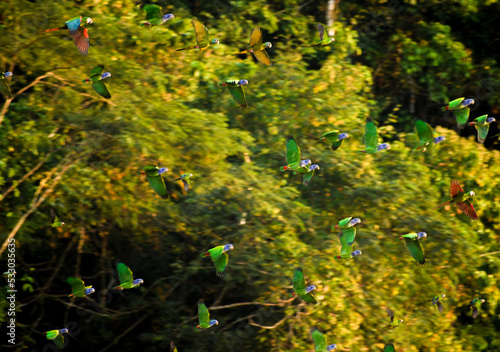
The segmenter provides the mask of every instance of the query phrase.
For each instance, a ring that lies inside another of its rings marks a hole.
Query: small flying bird
[[[320,45],[324,47],[327,46],[334,41],[336,40],[332,37],[325,36],[325,26],[321,24],[318,23],[317,25],[317,29],[319,34],[320,41],[312,46],[313,47],[318,46]]]
[[[371,118],[367,118],[366,120],[364,140],[365,146],[365,150],[359,151],[365,153],[375,153],[381,150],[386,149],[390,149],[390,145],[387,143],[378,144],[379,139],[377,129],[375,124]]]
[[[243,79],[238,81],[236,80],[229,80],[225,82],[220,84],[220,86],[222,86],[227,87],[234,100],[243,108],[248,108],[247,100],[246,99],[246,95],[242,86],[248,84],[248,80]]]
[[[459,181],[452,179],[450,187],[450,195],[452,199],[442,204],[437,207],[438,208],[447,204],[451,203],[455,203],[462,212],[463,212],[473,220],[477,220],[478,216],[473,206],[470,202],[469,198],[475,196],[475,192],[471,191],[466,193],[463,190],[460,186]]]
[[[393,329],[398,326],[400,326],[398,325],[404,321],[402,319],[398,319],[396,318],[394,313],[391,309],[387,308],[386,311],[388,315],[391,319],[391,324],[384,327],[383,328],[383,329],[387,329],[391,328]]]
[[[457,122],[458,128],[462,129],[466,124],[469,117],[470,111],[469,106],[476,102],[472,99],[466,99],[463,97],[454,100],[450,102],[445,107],[441,107],[443,112],[449,110],[453,111]]]
[[[3,273],[2,276],[3,277],[7,280],[9,279],[9,275],[11,277],[16,277],[14,276],[18,273],[15,271],[14,270],[11,274],[9,271],[7,271]]]
[[[178,351],[173,341],[171,341],[170,344],[170,352],[178,352]]]
[[[306,302],[316,304],[317,302],[314,296],[311,292],[317,288],[313,285],[306,287],[304,276],[301,268],[297,267],[294,271],[292,283],[294,292],[290,293],[290,297],[294,296],[298,296],[302,300]]]
[[[12,72],[2,72],[0,76],[0,93],[3,95],[6,100],[8,99],[12,99],[12,97],[10,89],[8,84],[6,78],[13,76]]]
[[[281,171],[285,171],[290,170],[294,171],[300,168],[305,168],[312,163],[310,159],[301,160],[301,154],[300,149],[292,136],[288,136],[286,139],[286,159],[287,165],[280,168]]]
[[[445,297],[447,295],[443,294],[442,295],[434,296],[432,300],[431,299],[432,305],[437,305],[437,306],[439,313],[442,313],[443,311],[443,305],[441,302]]]
[[[239,55],[248,53],[252,53],[256,59],[267,66],[271,66],[271,64],[269,56],[265,50],[267,48],[271,48],[272,46],[271,42],[267,42],[263,43],[262,33],[260,29],[257,25],[252,31],[250,37],[250,47],[246,50],[237,53],[234,55]]]
[[[124,263],[120,262],[117,265],[117,270],[119,275],[120,285],[114,287],[113,289],[118,290],[130,289],[139,286],[139,285],[144,283],[143,279],[140,278],[136,279],[133,278],[133,272]]]
[[[354,237],[348,230],[346,235],[345,231],[340,231],[338,235],[341,243],[341,254],[338,256],[333,257],[337,260],[342,259],[349,259],[362,254],[362,251],[360,250],[353,251],[353,245],[355,233],[354,232]],[[351,244],[348,243],[349,240]]]
[[[52,330],[45,332],[47,340],[53,340],[55,344],[59,349],[63,349],[64,345],[64,336],[61,334],[67,333],[70,331],[66,328],[62,328],[64,329],[56,330]]]
[[[485,140],[489,130],[489,124],[496,121],[495,117],[490,117],[489,118],[487,114],[478,117],[473,120],[475,121],[470,122],[469,125],[471,126],[475,126],[475,127],[477,131],[477,138],[478,142],[483,143],[484,143]]]
[[[334,130],[325,133],[318,138],[321,140],[326,140],[330,143],[332,143],[330,147],[330,149],[334,151],[338,149],[342,144],[344,139],[348,137],[348,133],[341,133],[340,134],[338,130]]]
[[[65,29],[67,29],[81,55],[88,55],[89,43],[89,36],[87,28],[83,27],[94,22],[90,17],[84,17],[80,16],[69,20],[63,26],[50,29],[44,30],[44,32],[50,32]]]
[[[179,49],[175,50],[178,51],[196,49],[203,51],[207,49],[211,44],[214,45],[220,44],[218,39],[212,39],[210,42],[209,35],[209,31],[202,23],[195,19],[193,19],[192,22],[196,36],[197,45]]]
[[[473,318],[475,319],[479,314],[479,309],[482,303],[483,303],[486,301],[483,299],[476,298],[471,301],[470,300],[469,306],[471,307],[473,314]]]
[[[413,151],[420,149],[425,153],[427,146],[431,147],[445,140],[445,137],[443,136],[434,137],[434,133],[435,133],[430,125],[419,119],[415,121],[415,128],[417,132],[418,137],[420,141],[420,145],[416,147]]]
[[[172,14],[167,14],[162,16],[162,10],[160,6],[155,4],[146,4],[143,9],[147,12],[146,18],[146,22],[142,23],[141,26],[154,26],[161,25],[168,21],[169,20],[174,18],[175,16]]]
[[[183,183],[185,191],[188,192],[189,186],[190,186],[189,179],[194,175],[191,173],[185,173],[178,178],[172,181],[177,181],[181,180]]]
[[[303,182],[302,182],[304,186],[308,186],[311,181],[315,171],[320,169],[319,165],[315,164],[311,165],[309,165],[308,169],[307,166],[305,167],[300,168],[294,171],[294,174],[299,173],[299,174],[303,174]]]
[[[227,244],[225,245],[218,246],[208,250],[200,256],[205,257],[210,256],[213,262],[216,269],[216,273],[218,277],[223,277],[227,268],[228,260],[228,256],[227,251],[235,249],[232,244]]]
[[[210,317],[209,312],[205,304],[204,303],[203,299],[200,299],[198,303],[198,311],[199,325],[197,325],[198,330],[199,329],[207,329],[213,326],[214,325],[218,325],[218,321],[214,319],[210,321]]]
[[[341,220],[337,225],[333,226],[332,225],[332,229],[338,229],[342,232],[347,245],[352,246],[353,245],[356,234],[356,229],[354,226],[362,221],[358,218],[347,217],[347,218]]]
[[[63,222],[59,221],[59,219],[56,213],[52,208],[50,211],[51,220],[51,224],[46,226],[51,227],[57,228],[65,225],[65,222]]]
[[[78,278],[74,277],[68,277],[66,280],[67,283],[71,285],[72,289],[72,293],[67,297],[84,297],[91,294],[95,292],[95,290],[91,285],[86,287],[84,281]]]
[[[316,327],[312,327],[310,330],[311,335],[313,339],[315,347],[315,352],[329,352],[337,349],[337,348],[336,344],[332,344],[327,346],[326,338],[324,336]]]
[[[387,344],[386,344],[383,350],[383,352],[396,352],[395,348],[393,343],[389,343]]]
[[[98,94],[106,99],[110,99],[111,96],[103,80],[107,78],[111,77],[111,73],[107,72],[103,73],[104,69],[102,65],[98,65],[92,69],[90,74],[90,78],[87,79],[83,79],[83,83],[92,82],[92,87]]]
[[[157,194],[163,199],[168,199],[169,195],[164,179],[161,175],[169,170],[165,167],[159,168],[156,166],[146,166],[142,169],[141,174],[146,176],[146,178],[150,185]]]
[[[424,266],[426,263],[423,249],[420,243],[419,239],[427,237],[427,234],[424,232],[417,233],[411,233],[404,235],[399,238],[400,242],[403,238],[407,247],[411,255],[418,264]]]

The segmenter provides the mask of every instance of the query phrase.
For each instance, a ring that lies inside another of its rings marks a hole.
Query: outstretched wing
[[[111,97],[111,96],[103,80],[93,81],[92,86],[93,88],[98,94],[106,99],[110,99]]]
[[[425,260],[423,249],[421,245],[419,240],[414,240],[406,238],[404,238],[405,240],[406,245],[412,257],[421,265],[425,265],[426,261]]]
[[[196,35],[196,39],[197,43],[200,48],[209,46],[209,34],[208,30],[202,23],[195,19],[193,19],[192,22]]]
[[[432,127],[427,123],[421,120],[416,120],[415,125],[416,130],[421,144],[429,143],[433,141],[434,140],[433,131]]]
[[[374,122],[369,118],[368,117],[366,121],[365,130],[364,141],[366,148],[376,148],[378,145],[378,134],[377,129]]]
[[[301,268],[297,267],[294,271],[293,278],[292,282],[294,290],[297,294],[299,294],[305,291],[305,281],[302,270]]]
[[[51,219],[52,223],[58,222],[58,217],[56,213],[52,208],[50,211]]]
[[[156,18],[162,17],[162,11],[160,6],[152,4],[148,4],[144,6],[144,9],[147,13],[146,19],[149,21],[150,20]]]
[[[253,49],[256,46],[258,46],[259,50],[263,42],[261,31],[259,27],[258,26],[254,27],[254,28],[251,33],[250,40],[250,45]]]
[[[220,258],[213,262],[216,269],[216,272],[217,276],[222,278],[224,275],[226,271],[228,262],[228,255],[225,251],[220,257]]]
[[[133,272],[124,263],[120,262],[117,265],[117,269],[119,277],[120,283],[121,284],[128,283],[132,284],[133,280]]]
[[[315,347],[315,351],[326,351],[326,339],[322,333],[315,327],[312,327],[310,331],[311,334],[314,342]]]
[[[146,176],[147,179],[150,185],[157,194],[163,199],[167,199],[169,196],[169,194],[163,178],[160,174],[155,176]]]
[[[61,334],[59,334],[54,340],[55,345],[60,349],[63,349],[64,347],[64,336]]]
[[[301,295],[300,297],[303,301],[314,304],[317,304],[317,301],[312,293],[308,292],[310,293],[304,294],[306,295]]]
[[[477,136],[478,142],[483,143],[484,143],[485,140],[487,136],[489,129],[489,124],[484,124],[484,125],[477,126],[479,125],[475,125],[476,131],[477,129]]]
[[[100,79],[100,77],[103,71],[104,71],[104,67],[102,65],[98,65],[98,66],[93,67],[90,73],[90,77],[91,79],[93,78]]]
[[[311,181],[313,176],[314,176],[315,170],[315,169],[310,170],[310,171],[303,175],[303,184],[304,186],[308,186]]]
[[[271,66],[271,64],[269,56],[265,50],[254,50],[253,53],[256,59],[262,63],[268,66]]]
[[[72,286],[73,295],[76,292],[85,290],[84,281],[81,280],[81,279],[73,277],[68,277],[66,280],[66,282]]]
[[[464,128],[465,124],[466,124],[469,117],[470,109],[468,108],[462,108],[464,109],[454,110],[453,111],[453,112],[456,118],[457,124],[460,129]]]
[[[12,99],[12,97],[10,89],[5,78],[5,77],[2,76],[4,75],[0,76],[0,93],[7,99]]]
[[[220,258],[223,253],[224,247],[224,246],[220,245],[222,246],[218,246],[211,249],[209,251],[212,261],[214,261]]]
[[[386,344],[383,350],[383,352],[396,352],[395,348],[393,344],[394,343],[390,343]]]
[[[286,156],[287,164],[291,164],[296,162],[300,162],[301,158],[300,148],[298,146],[293,137],[289,136],[288,136],[286,140]]]
[[[439,301],[437,301],[438,312],[439,311],[441,314],[443,311],[443,304]]]
[[[231,94],[234,100],[243,108],[248,108],[248,105],[246,100],[246,96],[242,86],[238,86],[232,87],[234,86],[228,86],[229,91]]]
[[[355,227],[348,227],[350,228],[341,229],[342,234],[343,232],[344,239],[347,245],[351,246],[353,245],[356,234],[356,230]]]
[[[459,192],[464,193],[464,192],[459,183],[460,182],[456,180],[452,180],[450,186],[450,195],[451,197],[455,197]]]
[[[71,37],[72,37],[77,48],[80,53],[80,54],[85,56],[88,55],[88,51],[90,44],[89,36],[87,28],[82,28],[80,27],[73,33],[70,32]]]
[[[203,300],[200,300],[198,303],[198,312],[199,324],[202,325],[209,325],[210,321],[209,311],[208,310]]]
[[[319,32],[320,41],[323,41],[324,36],[325,28],[323,25],[318,23],[317,26],[318,34]]]
[[[393,311],[391,309],[387,308],[386,311],[388,315],[391,319],[391,323],[393,322],[395,315]]]
[[[478,218],[478,216],[473,206],[469,201],[470,200],[466,200],[463,202],[458,202],[456,203],[460,210],[463,212],[473,220],[477,220]]]

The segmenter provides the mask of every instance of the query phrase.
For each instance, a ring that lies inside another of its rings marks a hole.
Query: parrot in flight
[[[426,264],[424,253],[421,245],[419,239],[427,237],[427,234],[424,232],[420,232],[418,233],[411,233],[401,236],[398,240],[405,240],[406,247],[407,247],[411,255],[417,263],[422,266]]]
[[[115,290],[119,290],[130,289],[139,286],[139,285],[144,283],[143,279],[134,279],[133,276],[133,272],[124,263],[120,262],[117,265],[117,270],[119,275],[120,285],[114,287],[113,289]]]
[[[185,191],[188,192],[189,186],[190,186],[189,179],[194,175],[191,173],[185,173],[178,178],[172,181],[172,182],[177,181],[182,181],[184,186]]]
[[[267,42],[263,43],[262,33],[260,29],[257,25],[252,31],[250,37],[250,47],[246,50],[237,53],[234,55],[239,55],[248,53],[252,53],[256,59],[267,66],[271,66],[270,58],[265,49],[271,48],[272,46],[271,42]]]
[[[349,218],[342,219],[337,225],[333,226],[332,225],[332,229],[340,229],[341,231],[345,237],[346,244],[349,246],[353,245],[356,234],[356,229],[354,226],[362,221],[358,218],[347,217]]]
[[[362,254],[362,251],[359,250],[353,251],[353,245],[355,234],[355,230],[354,232],[350,231],[346,231],[343,228],[339,233],[339,237],[341,244],[341,255],[333,257],[337,260],[342,259],[349,259]],[[345,219],[338,223],[342,223],[347,229],[348,222],[346,225],[346,220],[350,218]],[[353,224],[357,223],[354,218],[352,221]]]
[[[72,289],[72,293],[67,297],[84,297],[91,294],[95,292],[95,289],[90,286],[85,286],[85,285],[84,281],[78,278],[72,277],[68,277],[66,280],[67,283],[71,285]]]
[[[280,168],[281,171],[289,170],[294,171],[300,168],[306,168],[306,166],[311,164],[311,160],[307,159],[301,161],[301,154],[300,149],[292,136],[288,136],[286,139],[286,159],[287,165]]]
[[[326,338],[324,336],[316,327],[312,327],[310,330],[311,335],[313,339],[315,347],[315,352],[329,352],[337,349],[337,348],[336,344],[332,344],[327,346]]]
[[[161,175],[169,170],[165,167],[159,168],[156,166],[146,166],[142,169],[141,174],[146,176],[146,178],[150,185],[157,194],[163,199],[168,199],[169,195],[164,179]]]
[[[489,125],[497,120],[493,117],[490,117],[489,118],[487,114],[478,117],[473,120],[475,121],[470,122],[469,125],[473,126],[476,128],[477,132],[477,138],[478,142],[483,143],[484,143],[485,140],[489,130]]]
[[[59,349],[63,349],[64,347],[64,336],[61,334],[67,333],[70,331],[66,328],[62,328],[64,329],[56,330],[52,330],[45,332],[47,340],[53,340],[55,344]]]
[[[63,26],[50,29],[44,30],[44,32],[50,32],[60,30],[67,29],[81,55],[88,56],[89,42],[89,36],[87,28],[83,27],[94,22],[93,21],[92,18],[79,16],[69,20]]]
[[[111,77],[111,73],[107,72],[103,73],[104,69],[102,65],[98,65],[92,69],[90,74],[90,78],[86,79],[83,79],[83,83],[92,82],[92,87],[98,94],[106,99],[110,99],[111,96],[104,82],[104,79]]]
[[[306,287],[304,276],[301,268],[295,268],[292,281],[294,293],[293,291],[290,295],[290,297],[294,296],[298,296],[302,300],[306,302],[316,304],[317,301],[311,292],[317,288],[313,285]]]
[[[303,167],[298,169],[294,171],[294,174],[298,173],[303,174],[303,182],[302,182],[304,186],[308,186],[315,172],[315,170],[319,170],[320,169],[319,165],[315,164],[311,165],[308,166],[310,167]]]
[[[387,143],[378,144],[378,138],[379,140],[377,129],[375,124],[371,118],[367,118],[366,120],[364,140],[365,145],[365,149],[359,152],[368,153],[375,153],[381,150],[386,149],[390,149],[390,145]]]
[[[324,47],[327,46],[334,41],[336,40],[332,37],[325,36],[325,26],[321,24],[318,23],[317,25],[317,29],[319,34],[320,41],[312,46],[314,47],[320,45]]]
[[[199,329],[207,329],[215,325],[219,324],[217,320],[213,319],[214,320],[210,320],[210,317],[209,312],[202,298],[198,303],[198,313],[199,325],[197,325],[198,330]]]
[[[415,128],[417,132],[418,137],[420,141],[420,145],[416,147],[413,151],[420,149],[425,152],[427,147],[431,147],[445,140],[445,137],[443,136],[434,137],[434,132],[431,126],[423,121],[419,119],[415,121]]]
[[[452,179],[450,187],[450,195],[452,199],[438,206],[438,208],[443,206],[447,204],[454,203],[458,206],[458,208],[473,220],[477,220],[478,216],[472,204],[470,203],[469,198],[475,196],[475,192],[471,191],[466,194],[460,186],[459,181]]]
[[[52,208],[50,211],[51,220],[51,224],[46,226],[51,227],[57,228],[65,225],[65,222],[61,222],[58,217],[56,213]]]
[[[229,80],[220,84],[220,86],[222,86],[227,87],[234,100],[243,108],[248,108],[245,91],[244,90],[242,86],[248,84],[248,80],[243,79],[241,80]]]
[[[330,143],[331,143],[330,149],[334,151],[338,149],[342,144],[344,139],[348,137],[348,133],[341,133],[340,134],[338,130],[334,130],[325,133],[318,138],[321,140],[326,140]]]
[[[232,244],[227,244],[225,245],[217,246],[211,249],[201,255],[202,257],[206,257],[210,256],[213,262],[216,269],[216,273],[218,277],[223,277],[227,268],[228,260],[228,256],[227,251],[235,249]]]
[[[198,49],[202,51],[206,50],[211,44],[214,45],[220,44],[218,39],[212,39],[210,42],[209,35],[209,31],[202,23],[195,19],[193,19],[192,22],[196,36],[197,45],[184,48],[177,49],[176,51],[181,51],[185,50]]]
[[[400,326],[398,325],[404,321],[402,319],[398,319],[396,318],[394,313],[391,309],[387,308],[386,311],[388,315],[391,319],[391,324],[384,327],[382,328],[384,329],[388,329],[390,328],[394,329],[395,327]]]
[[[486,301],[483,299],[476,298],[471,301],[470,300],[469,306],[471,307],[473,314],[473,318],[475,319],[479,314],[479,309],[482,303],[483,303]]]
[[[439,313],[442,313],[443,311],[443,305],[441,302],[445,297],[447,295],[443,294],[442,295],[434,296],[432,300],[431,299],[432,305],[437,305],[437,306]]]
[[[155,4],[146,4],[143,9],[146,11],[146,22],[142,23],[141,26],[154,26],[161,25],[168,21],[169,20],[174,18],[175,16],[172,14],[167,14],[162,16],[162,10],[160,6]]]
[[[0,76],[0,93],[3,95],[6,100],[8,99],[12,99],[12,97],[10,89],[8,84],[6,78],[13,76],[12,72],[2,72]]]
[[[469,106],[476,102],[472,99],[466,99],[463,97],[454,100],[450,102],[445,107],[441,107],[443,112],[448,110],[453,111],[454,115],[455,115],[458,127],[460,129],[464,128],[465,124],[466,124],[469,117],[470,111]]]

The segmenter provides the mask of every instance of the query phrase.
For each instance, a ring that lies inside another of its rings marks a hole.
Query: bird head
[[[86,19],[86,23],[88,24],[92,24],[93,22],[92,18],[88,17]]]
[[[475,196],[475,192],[474,191],[470,191],[469,193],[470,197],[471,197]]]
[[[86,295],[89,295],[95,292],[95,289],[91,287],[92,288],[88,288],[84,290],[84,294]]]
[[[483,303],[485,302],[485,299],[482,299],[480,300],[482,304]]]
[[[362,254],[362,251],[361,250],[357,250],[353,252],[352,251],[351,256],[354,256],[352,257],[360,255]]]
[[[387,150],[391,149],[390,145],[387,143],[383,143],[378,146],[378,151],[385,149],[389,149]]]
[[[329,44],[334,41],[335,41],[335,38],[331,37],[330,38],[328,42],[328,44]]]
[[[213,39],[211,42],[211,44],[215,45],[219,44],[219,40],[217,39]]]
[[[191,173],[187,173],[183,175],[182,175],[184,179],[192,177],[194,175]]]
[[[442,299],[443,298],[447,296],[444,294],[441,295]]]
[[[101,79],[105,79],[111,77],[111,73],[110,72],[106,72],[101,75]]]
[[[64,226],[65,224],[65,222],[61,222],[61,226]]]
[[[443,136],[439,136],[434,139],[434,143],[437,144],[445,140],[445,137]]]
[[[246,85],[248,84],[248,80],[244,79],[243,79],[238,82],[238,86]]]
[[[60,330],[59,331],[60,334],[64,333],[68,333],[70,331],[66,328],[64,328]]]
[[[168,171],[168,168],[164,167],[160,168],[158,170],[158,175],[160,175]]]
[[[301,160],[300,165],[300,167],[305,167],[306,165],[310,165],[312,163],[310,159],[304,159],[306,160]]]
[[[134,280],[133,281],[133,285],[136,286],[137,286],[144,283],[143,279],[139,278]]]
[[[348,134],[346,133],[341,133],[340,135],[339,133],[338,140],[342,140],[346,138],[348,138]]]
[[[349,223],[350,226],[353,226],[359,223],[361,223],[361,220],[359,218],[355,218],[349,221]]]
[[[309,171],[315,170],[319,170],[320,169],[319,165],[315,164],[309,166]]]
[[[403,321],[403,319],[398,320],[399,323],[402,323]]]
[[[475,103],[474,99],[466,99],[462,102],[462,106],[465,107],[471,105]]]
[[[417,239],[423,238],[427,237],[427,234],[424,232],[419,232],[417,235]]]
[[[162,19],[163,22],[167,21],[174,18],[175,16],[172,14],[167,14],[163,16]]]
[[[332,344],[327,347],[327,352],[329,352],[338,348],[337,347],[335,344]]]
[[[487,124],[489,124],[496,121],[497,120],[493,117],[488,117],[486,121]]]
[[[214,325],[218,325],[219,324],[217,320],[214,319],[210,321],[210,326],[209,324],[210,327]]]
[[[230,251],[228,250],[233,250],[234,248],[235,247],[231,244],[226,244],[224,247],[223,252]]]
[[[267,48],[271,48],[272,47],[272,43],[270,42],[266,42],[264,44],[266,49]]]
[[[13,73],[11,72],[5,72],[3,76],[5,77],[3,78],[7,78],[13,76]]]
[[[316,286],[314,285],[310,285],[312,286],[307,287],[305,291],[307,292],[305,293],[308,293],[316,289]]]

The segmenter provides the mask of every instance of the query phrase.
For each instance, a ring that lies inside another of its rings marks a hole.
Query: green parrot
[[[139,286],[139,285],[144,283],[143,279],[134,279],[133,276],[133,272],[124,263],[120,262],[117,265],[117,270],[119,275],[120,285],[114,287],[113,289],[115,290],[119,290],[130,289]]]
[[[50,212],[51,220],[51,224],[46,226],[48,227],[52,227],[56,228],[61,227],[65,225],[65,222],[63,222],[59,221],[59,219],[57,215],[53,209],[51,209]]]
[[[220,86],[224,86],[228,88],[230,93],[235,101],[243,108],[248,108],[246,97],[244,90],[242,86],[248,84],[247,80],[243,79],[243,80],[236,81],[238,80],[229,80],[225,82],[220,84]]]
[[[208,250],[200,256],[205,257],[210,256],[213,262],[216,269],[216,273],[218,277],[223,277],[227,268],[228,260],[228,256],[227,251],[235,249],[232,244],[227,244],[225,245],[218,246]]]
[[[178,351],[173,341],[171,341],[170,344],[170,349],[171,351],[169,352],[178,352]]]
[[[178,178],[172,181],[172,182],[181,180],[183,183],[185,191],[188,192],[189,186],[190,186],[189,179],[194,175],[191,173],[185,173]]]
[[[489,130],[489,124],[496,121],[496,119],[492,117],[488,117],[488,115],[487,114],[478,117],[473,120],[475,121],[470,122],[469,125],[474,126],[476,126],[475,127],[477,131],[477,136],[478,142],[483,143],[484,143],[485,140]]]
[[[146,4],[143,9],[147,12],[146,19],[147,21],[141,24],[141,26],[155,26],[164,24],[167,21],[176,17],[172,14],[167,14],[163,16],[162,15],[162,10],[160,6],[155,4]]]
[[[7,280],[9,280],[9,275],[11,279],[14,278],[17,273],[15,270],[11,269],[8,269],[10,270],[5,272],[2,274],[2,278],[3,277]],[[12,270],[12,272],[9,271]]]
[[[146,166],[142,169],[141,174],[146,176],[146,178],[150,185],[157,194],[163,199],[168,199],[169,195],[164,179],[161,175],[169,170],[165,167],[159,168],[156,166]]]
[[[334,350],[338,347],[334,344],[332,344],[327,346],[326,338],[324,336],[316,327],[312,327],[310,330],[311,335],[313,339],[315,347],[315,352],[329,352]]]
[[[390,149],[390,145],[387,143],[378,144],[378,134],[377,129],[374,123],[371,118],[367,118],[366,121],[365,130],[364,141],[366,148],[359,152],[368,153],[375,153],[381,150],[386,149]]]
[[[471,308],[473,312],[473,318],[475,319],[479,314],[479,309],[482,303],[483,303],[486,301],[483,299],[476,298],[471,301],[470,301],[469,305]]]
[[[45,332],[47,340],[53,340],[55,344],[59,349],[63,349],[64,347],[64,336],[61,334],[67,333],[70,331],[66,328],[62,328],[64,329],[56,330],[52,330]]]
[[[438,208],[447,204],[451,203],[455,203],[462,212],[463,212],[473,220],[477,220],[478,216],[473,206],[470,202],[469,198],[475,196],[475,192],[471,191],[465,194],[463,190],[460,186],[459,181],[452,179],[450,187],[450,195],[452,199],[442,204],[437,207]]]
[[[234,55],[239,55],[248,53],[252,53],[256,59],[267,66],[271,66],[271,64],[269,56],[265,50],[267,48],[271,48],[272,46],[271,42],[267,42],[263,43],[262,33],[260,29],[257,25],[252,31],[250,37],[250,47],[246,50],[237,53]]]
[[[443,305],[441,302],[445,297],[447,295],[443,294],[442,295],[436,296],[434,296],[432,300],[431,299],[432,305],[437,305],[437,306],[439,313],[442,313],[443,311]]]
[[[67,297],[84,297],[91,294],[95,292],[95,290],[91,285],[86,287],[84,281],[78,278],[72,277],[67,277],[66,282],[72,286],[72,293]]]
[[[13,76],[12,72],[2,72],[0,76],[0,93],[3,95],[6,100],[8,99],[12,99],[12,97],[10,89],[8,84],[6,78]]]
[[[307,165],[311,165],[311,160],[307,159],[301,161],[301,154],[300,149],[292,136],[288,136],[286,139],[286,159],[287,165],[280,168],[281,171],[296,170],[300,168],[304,168],[308,170]]]
[[[98,94],[106,99],[110,99],[111,96],[105,84],[104,83],[104,79],[111,77],[111,75],[108,71],[103,73],[104,69],[102,65],[98,65],[92,69],[90,74],[90,78],[86,79],[82,79],[84,83],[88,82],[92,82],[92,87]]]
[[[466,99],[462,97],[449,102],[445,107],[441,107],[443,112],[449,110],[453,111],[454,115],[455,115],[458,127],[461,129],[465,126],[469,117],[470,111],[469,106],[476,102],[472,99]]]
[[[337,260],[342,259],[349,259],[362,254],[363,253],[359,250],[353,251],[353,244],[355,233],[353,234],[348,231],[347,230],[347,234],[346,235],[345,230],[339,232],[339,237],[341,244],[341,254],[338,256],[333,257]],[[352,241],[351,244],[348,244],[348,241]]]
[[[301,268],[297,267],[299,268],[295,268],[293,276],[293,281],[292,281],[294,292],[290,293],[290,297],[297,295],[301,299],[306,302],[316,304],[317,301],[311,291],[315,290],[316,286],[313,285],[306,287],[305,282],[304,276]]]
[[[338,130],[334,130],[325,133],[318,138],[321,140],[326,140],[330,143],[332,143],[330,147],[333,151],[337,150],[342,144],[344,139],[348,137],[348,133],[341,133],[340,134]]]
[[[399,240],[405,239],[406,248],[407,247],[411,255],[418,264],[424,266],[426,263],[423,249],[420,243],[419,239],[427,237],[427,234],[424,232],[417,233],[411,233],[401,236]]]
[[[383,350],[383,352],[396,352],[395,348],[393,343],[389,343],[387,344],[386,344]]]
[[[44,30],[44,32],[50,32],[64,29],[68,29],[68,31],[81,55],[88,55],[89,43],[89,36],[87,28],[82,28],[85,26],[94,22],[90,17],[84,17],[80,16],[69,20],[63,26],[55,28]]]
[[[420,141],[420,145],[413,149],[413,151],[420,149],[425,153],[427,146],[431,147],[445,140],[445,137],[443,136],[434,137],[434,132],[431,126],[418,118],[415,122],[415,128],[417,132],[418,137]]]
[[[384,327],[383,328],[383,329],[387,329],[391,328],[393,329],[398,326],[400,326],[398,325],[404,321],[402,319],[398,319],[396,318],[394,313],[391,309],[387,308],[386,311],[388,315],[391,319],[391,324]]]
[[[209,312],[205,304],[204,303],[203,299],[200,299],[198,303],[198,311],[199,325],[197,325],[198,330],[199,329],[207,329],[213,326],[214,325],[218,325],[218,321],[214,319],[210,321],[210,317]]]
[[[308,186],[315,172],[315,170],[319,170],[321,168],[316,164],[312,164],[314,165],[309,165],[309,167],[303,167],[298,169],[294,171],[294,174],[299,173],[299,174],[303,174],[303,182],[302,182],[304,186]]]
[[[193,19],[192,22],[196,36],[197,45],[179,49],[175,50],[178,51],[196,49],[203,51],[207,49],[211,44],[215,45],[219,44],[219,40],[215,39],[209,40],[209,31],[202,23],[195,19]]]
[[[318,23],[317,26],[318,34],[319,32],[320,41],[312,46],[313,47],[321,45],[322,47],[327,46],[334,41],[336,40],[332,37],[325,36],[325,26],[321,24]]]
[[[344,238],[348,247],[353,245],[356,234],[356,229],[354,226],[362,221],[358,218],[347,217],[349,218],[342,219],[337,225],[333,226],[332,225],[332,229],[340,229],[343,234]]]

